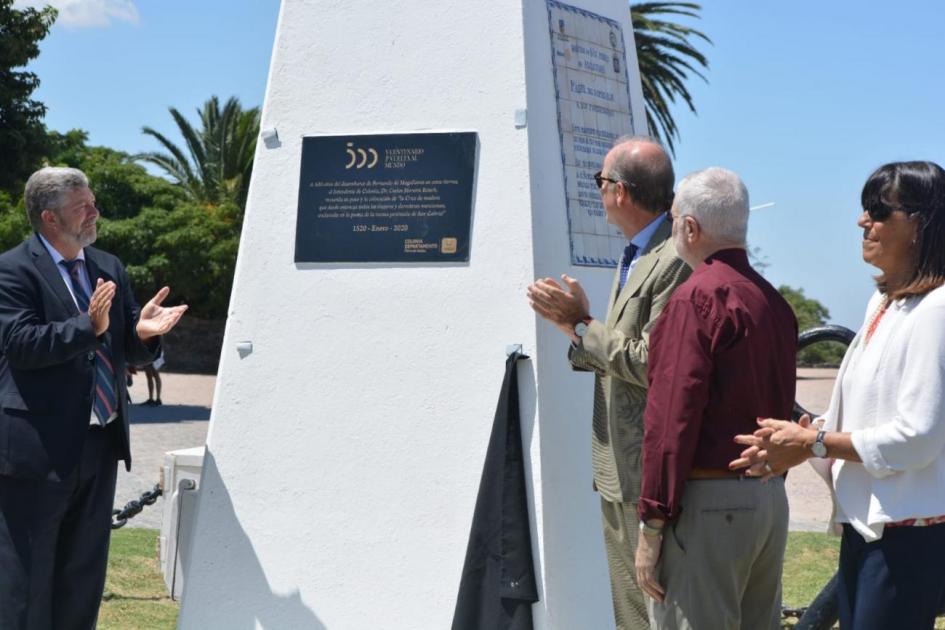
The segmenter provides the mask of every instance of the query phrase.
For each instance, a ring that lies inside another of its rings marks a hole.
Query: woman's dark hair
[[[862,208],[872,216],[884,217],[896,210],[902,210],[918,223],[914,250],[914,270],[912,276],[903,287],[888,292],[883,276],[877,278],[878,288],[892,299],[900,299],[913,296],[919,296],[945,284],[945,171],[936,163],[925,161],[912,161],[891,163],[881,166],[868,178],[861,195]]]

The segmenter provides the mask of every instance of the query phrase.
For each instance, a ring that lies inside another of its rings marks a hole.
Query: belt
[[[688,479],[693,480],[732,479],[748,478],[752,477],[745,477],[741,472],[723,469],[711,469],[695,467],[691,470]]]

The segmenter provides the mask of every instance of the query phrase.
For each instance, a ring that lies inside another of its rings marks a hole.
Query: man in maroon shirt
[[[748,215],[748,193],[738,176],[724,169],[712,168],[686,176],[679,184],[673,208],[673,237],[678,254],[694,269],[692,276],[674,292],[650,336],[649,390],[644,419],[643,471],[639,508],[641,534],[636,555],[637,582],[648,596],[650,618],[654,628],[779,628],[781,573],[789,510],[781,476],[765,483],[729,471],[727,465],[741,450],[732,438],[756,429],[756,417],[789,417],[795,396],[796,320],[788,303],[750,265],[745,247]]]

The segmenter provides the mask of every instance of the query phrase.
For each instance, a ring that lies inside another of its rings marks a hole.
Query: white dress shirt
[[[641,230],[631,239],[627,242],[637,247],[635,253],[629,264],[629,269],[627,273],[627,278],[631,274],[637,262],[642,255],[654,234],[666,218],[666,213],[660,213],[657,217],[652,220],[648,225]]]
[[[72,281],[66,267],[60,263],[66,258],[56,250],[42,234],[38,234],[40,239],[50,254],[70,294],[78,307],[78,303],[75,297]],[[92,293],[85,260],[84,249],[81,249],[75,259],[84,261],[81,267],[83,272],[79,274],[79,280],[90,297]]]

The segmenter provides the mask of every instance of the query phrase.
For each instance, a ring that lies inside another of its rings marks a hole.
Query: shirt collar
[[[656,217],[650,223],[636,234],[629,242],[637,247],[637,251],[641,252],[644,251],[649,242],[666,217],[666,213],[661,213]]]
[[[748,270],[752,270],[747,250],[740,247],[733,247],[719,250],[705,258],[703,262],[694,269],[693,274],[701,273],[716,263],[720,263],[728,266],[734,269],[744,272]]]
[[[741,267],[750,266],[747,250],[740,247],[732,247],[719,250],[709,256],[704,260],[707,262],[718,260],[725,262],[734,267]]]
[[[41,234],[37,231],[37,235],[50,254],[55,264],[59,265],[61,261],[66,260],[64,256]],[[84,247],[75,258],[79,260],[85,261]]]

